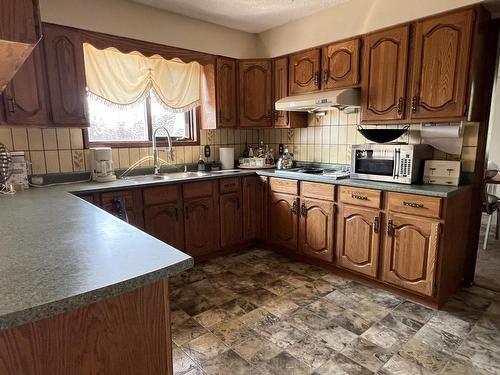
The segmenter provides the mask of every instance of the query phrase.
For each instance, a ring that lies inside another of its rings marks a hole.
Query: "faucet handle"
[[[184,165],[184,172],[187,172],[188,170],[187,165]]]

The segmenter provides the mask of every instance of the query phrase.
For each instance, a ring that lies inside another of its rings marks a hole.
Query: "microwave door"
[[[353,170],[352,176],[356,178],[383,181],[394,181],[394,177],[397,172],[394,151],[392,150],[388,152],[370,149],[359,149],[352,153],[353,160],[352,162]]]

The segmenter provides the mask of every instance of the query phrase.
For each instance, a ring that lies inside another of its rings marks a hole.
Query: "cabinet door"
[[[465,109],[469,60],[474,10],[465,11],[416,22],[413,71],[411,85],[411,119],[447,118],[460,117],[465,116]]]
[[[28,0],[2,0],[0,3],[0,39],[16,42],[33,44],[37,42],[40,37],[40,31],[38,1]]]
[[[217,59],[217,85],[216,83],[217,97],[216,101],[217,109],[218,126],[222,128],[236,127],[237,123],[237,118],[236,103],[237,99],[236,80],[237,75],[236,72],[236,64],[235,60],[221,57]]]
[[[209,253],[218,250],[219,217],[218,211],[215,203],[213,197],[203,197],[201,198],[191,199],[184,202],[185,241],[185,249],[187,253],[193,256],[197,256]]]
[[[81,126],[88,126],[86,111],[86,85],[83,50],[81,38],[78,31],[64,27],[57,26],[48,24],[44,24],[44,44],[49,91],[53,122],[57,124]]]
[[[320,56],[321,50],[317,48],[292,55],[290,57],[289,67],[290,95],[312,92],[320,89]]]
[[[138,199],[136,190],[126,190],[124,191],[120,191],[101,194],[101,207],[105,210],[127,222],[132,225],[142,229],[144,227],[141,204]]]
[[[239,83],[240,87],[239,94],[240,127],[268,127],[272,126],[273,114],[271,60],[252,60],[250,61],[240,61],[239,66]]]
[[[270,196],[269,216],[270,224],[270,229],[269,234],[270,242],[296,251],[298,242],[298,199],[296,196],[272,192]]]
[[[349,269],[372,277],[377,277],[377,272],[379,255],[380,233],[380,213],[378,210],[345,205],[341,204],[339,209],[338,240],[338,255],[337,264],[341,267]]]
[[[242,232],[243,226],[242,221],[241,198],[241,194],[239,193],[228,193],[220,196],[220,207],[221,239],[221,247],[226,247],[239,244],[242,242],[243,237]]]
[[[392,120],[404,119],[406,81],[407,71],[409,26],[403,26],[371,34],[364,37],[364,41],[362,69],[363,78],[361,88],[362,103],[361,112],[361,122]]]
[[[322,88],[328,90],[357,85],[359,81],[360,38],[333,44],[322,48],[322,68],[323,72],[322,81]]]
[[[283,57],[274,60],[274,102],[278,101],[278,100],[288,96],[288,57]],[[285,111],[274,111],[274,126],[280,128],[285,128],[289,127],[289,113]]]
[[[7,86],[3,94],[6,119],[9,124],[34,125],[47,125],[49,122],[43,64],[41,47],[39,43],[34,50],[33,54],[27,59]]]
[[[267,206],[268,198],[267,178],[262,176],[247,176],[243,178],[243,238],[245,241],[254,239],[267,240]]]
[[[387,282],[415,292],[430,296],[434,294],[436,263],[439,243],[440,223],[429,219],[420,219],[408,216],[393,214],[388,214],[387,230],[384,253],[383,280]]]
[[[306,255],[316,257],[329,262],[333,262],[334,235],[335,205],[331,202],[313,199],[301,198],[300,205],[300,222],[299,245],[300,251]]]
[[[175,202],[146,207],[144,211],[145,221],[145,228],[146,232],[166,243],[180,250],[184,249],[184,231],[182,206]]]

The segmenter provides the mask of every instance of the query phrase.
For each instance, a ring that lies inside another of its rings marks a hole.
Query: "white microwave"
[[[350,178],[361,179],[408,184],[421,180],[423,171],[424,161],[432,158],[432,147],[428,145],[422,144],[411,145],[405,144],[366,144],[362,145],[353,145],[352,148]]]

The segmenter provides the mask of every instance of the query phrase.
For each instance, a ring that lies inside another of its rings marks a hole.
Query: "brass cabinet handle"
[[[415,202],[402,201],[403,205],[406,206],[414,208],[424,208],[424,204]]]
[[[8,106],[8,110],[10,113],[14,113],[16,109],[16,103],[14,97],[10,96],[9,96],[7,100]]]
[[[411,105],[411,109],[412,113],[416,113],[417,111],[417,103],[418,99],[417,96],[415,96],[412,98]]]
[[[388,220],[387,231],[387,235],[389,236],[393,236],[394,232],[393,220],[392,222],[392,220]]]
[[[301,214],[304,216],[308,215],[307,214],[307,209],[305,204],[303,203],[302,202],[301,209]]]
[[[318,71],[314,73],[314,83],[317,87],[319,85],[320,77],[320,72]]]
[[[323,73],[323,81],[325,84],[328,83],[328,79],[329,73],[328,69],[325,69]]]
[[[379,221],[379,217],[375,217],[374,219],[373,226],[373,231],[374,233],[378,233],[379,231],[379,225],[380,227]]]
[[[294,201],[291,209],[292,214],[295,214],[293,215],[297,214],[297,203],[298,202]]]
[[[351,196],[353,199],[364,200],[368,200],[368,197],[366,196],[354,193],[352,193]]]
[[[398,99],[397,110],[398,115],[401,115],[403,111],[403,104],[404,100],[403,97],[401,97]]]

